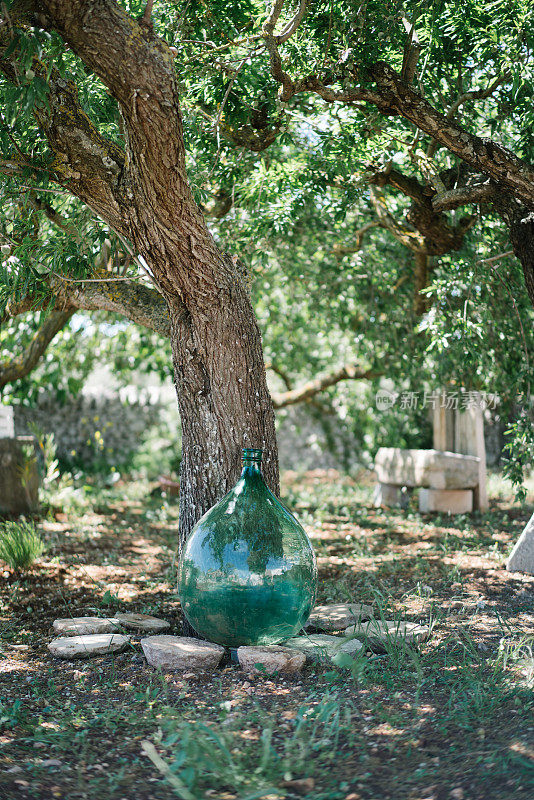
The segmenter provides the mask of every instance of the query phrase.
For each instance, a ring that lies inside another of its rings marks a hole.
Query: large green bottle
[[[274,644],[296,635],[305,623],[314,605],[317,585],[316,564],[312,546],[303,528],[264,483],[260,469],[262,450],[246,448],[243,452],[243,470],[236,486],[198,521],[185,543],[178,567],[178,592],[184,614],[196,631],[207,640],[234,648],[242,645]]]

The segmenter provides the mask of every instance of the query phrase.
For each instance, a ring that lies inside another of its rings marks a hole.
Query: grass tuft
[[[28,569],[38,557],[42,555],[45,549],[44,543],[32,524],[26,521],[16,522],[9,521],[0,524],[0,558],[16,571]]]

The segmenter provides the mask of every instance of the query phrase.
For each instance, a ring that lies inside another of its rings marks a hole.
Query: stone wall
[[[58,457],[63,466],[83,468],[89,470],[118,467],[126,464],[142,443],[148,430],[160,420],[162,408],[159,402],[145,398],[128,400],[116,395],[80,395],[61,404],[52,396],[43,393],[33,407],[15,406],[14,411],[16,435],[32,434],[34,425],[42,435],[53,433]]]

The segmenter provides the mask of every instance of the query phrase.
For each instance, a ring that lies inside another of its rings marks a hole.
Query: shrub
[[[7,522],[0,524],[0,559],[4,561],[15,570],[23,570],[28,568],[45,550],[44,544],[33,524],[26,521],[19,522]]]

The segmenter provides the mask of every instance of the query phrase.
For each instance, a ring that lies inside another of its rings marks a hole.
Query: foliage
[[[533,317],[519,263],[511,253],[505,225],[491,201],[466,207],[474,222],[458,250],[430,257],[427,297],[431,307],[421,318],[414,313],[414,255],[383,226],[370,229],[358,251],[356,231],[377,219],[367,186],[373,175],[392,167],[429,189],[428,161],[434,171],[473,177],[445,147],[432,148],[431,139],[399,116],[382,115],[369,103],[330,104],[308,91],[282,102],[260,32],[267,10],[259,0],[228,4],[183,0],[156,4],[153,11],[154,32],[176,48],[176,72],[181,88],[189,177],[218,243],[248,266],[255,308],[262,328],[266,361],[288,376],[293,386],[345,362],[384,372],[399,392],[438,388],[444,384],[498,394],[504,419],[518,401],[528,407],[533,374]],[[439,110],[455,110],[454,116],[466,131],[492,137],[526,160],[534,158],[532,95],[532,7],[526,0],[411,2],[325,2],[311,3],[295,35],[280,47],[283,67],[294,80],[316,73],[340,92],[356,80],[367,86],[366,68],[380,58],[400,70],[407,41],[406,25],[415,27],[421,47],[417,81],[426,98]],[[97,77],[54,35],[33,29],[15,31],[20,64],[20,86],[0,79],[0,105],[5,109],[0,141],[3,160],[20,159],[20,152],[32,155],[23,175],[6,178],[2,186],[0,302],[31,296],[38,310],[3,327],[0,340],[3,360],[29,343],[51,301],[50,276],[77,281],[104,269],[110,274],[144,280],[142,265],[126,259],[126,245],[87,208],[51,182],[49,171],[52,154],[35,118],[34,109],[46,103],[46,72],[56,68],[76,82],[85,110],[114,145],[124,147],[117,105]],[[79,392],[94,365],[107,361],[120,381],[128,382],[134,369],[164,377],[172,371],[168,347],[155,335],[105,316],[79,313],[56,339],[34,375],[4,389],[5,398],[32,403],[39,387],[54,388],[59,400]],[[425,441],[429,431],[416,432],[424,414],[376,415],[373,406],[376,384],[367,389],[349,383],[328,389],[321,399],[338,425],[352,427],[363,461],[380,443]],[[384,186],[385,203],[394,219],[406,221],[412,200],[392,186]],[[143,14],[143,2],[121,3],[134,17]],[[465,214],[458,209],[442,215],[455,226]],[[59,225],[43,211],[45,203],[61,216]],[[273,390],[287,388],[270,372]],[[288,21],[290,9],[286,2],[279,26]],[[45,76],[33,67],[35,56],[45,67]],[[262,149],[267,133],[274,132],[269,145]]]
[[[44,552],[45,546],[33,523],[23,520],[18,522],[10,521],[0,523],[0,559],[4,561],[13,569],[17,571],[27,570]]]
[[[506,455],[503,466],[503,475],[511,480],[516,488],[516,498],[523,503],[526,498],[526,491],[523,481],[527,468],[531,467],[534,462],[534,427],[531,413],[529,414],[527,409],[522,409],[519,418],[511,424],[510,428],[506,432],[509,438],[505,448]]]

